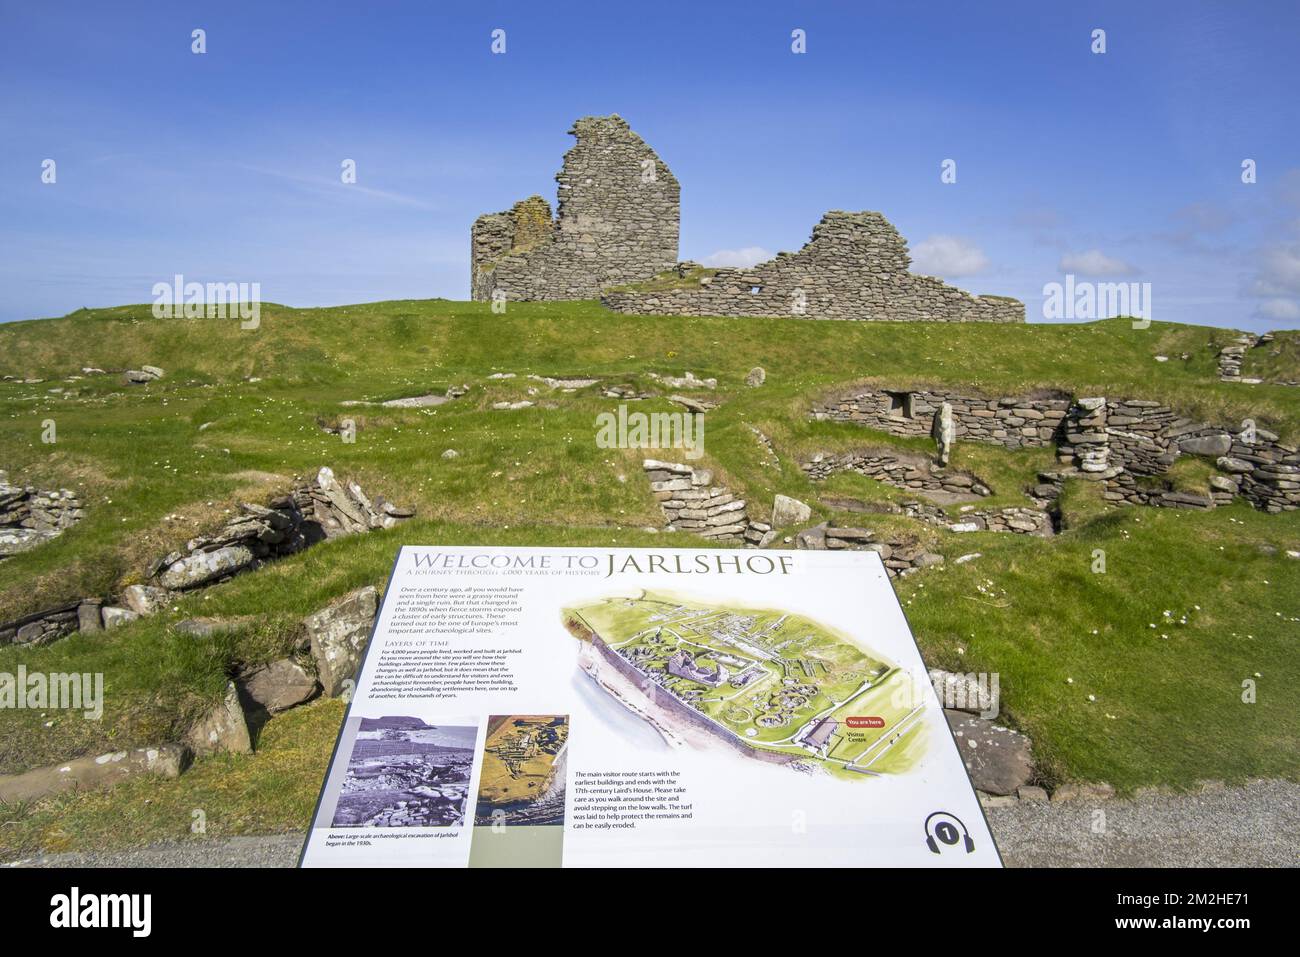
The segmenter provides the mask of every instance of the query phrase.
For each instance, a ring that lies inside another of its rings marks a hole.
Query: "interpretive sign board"
[[[885,568],[874,552],[404,546],[399,553],[328,771],[303,857],[303,866],[1000,866],[1000,858]]]

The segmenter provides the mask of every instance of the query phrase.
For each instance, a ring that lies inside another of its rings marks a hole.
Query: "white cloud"
[[[1138,271],[1135,267],[1119,259],[1107,255],[1096,249],[1076,253],[1067,253],[1062,256],[1058,267],[1061,272],[1087,276],[1109,276],[1134,274]]]
[[[1271,321],[1291,322],[1300,321],[1300,304],[1288,299],[1276,298],[1262,301],[1257,308],[1257,314],[1261,317]]]
[[[732,250],[719,250],[709,255],[703,259],[703,264],[710,267],[723,267],[746,268],[767,260],[773,258],[774,254],[760,247],[753,246]]]
[[[1258,274],[1255,281],[1255,293],[1261,296],[1271,296],[1293,294],[1300,294],[1300,244],[1277,245],[1264,251],[1261,257]]]
[[[956,236],[942,235],[933,235],[920,242],[913,251],[913,268],[917,273],[947,277],[957,277],[974,275],[984,271],[989,266],[989,261],[980,248],[969,241]]]

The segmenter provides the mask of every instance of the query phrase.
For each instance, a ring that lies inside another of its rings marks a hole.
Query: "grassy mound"
[[[1049,540],[988,532],[955,535],[901,517],[833,513],[820,498],[897,499],[894,489],[848,473],[814,487],[797,466],[806,453],[870,446],[927,451],[928,444],[806,418],[814,397],[850,383],[964,386],[999,395],[1039,388],[1160,400],[1187,416],[1228,425],[1247,418],[1292,440],[1300,433],[1300,388],[1218,382],[1216,358],[1232,331],[1159,323],[1138,331],[1123,319],[1080,325],[863,324],[782,319],[642,318],[611,314],[593,303],[515,304],[496,316],[487,305],[433,300],[296,310],[266,303],[255,331],[226,320],[157,320],[146,305],[81,311],[65,318],[0,325],[0,373],[43,382],[0,381],[0,464],[16,482],[79,491],[85,520],[46,545],[0,563],[0,620],[141,580],[149,560],[222,521],[242,501],[262,501],[326,464],[372,493],[419,508],[419,517],[397,529],[331,542],[180,600],[169,613],[107,633],[77,635],[41,649],[0,648],[0,670],[103,671],[108,701],[99,723],[65,713],[0,711],[0,772],[167,738],[219,695],[231,665],[282,657],[303,614],[352,587],[383,583],[399,542],[662,546],[661,516],[641,474],[641,451],[598,448],[595,417],[618,406],[601,388],[616,384],[667,393],[649,374],[717,377],[719,406],[706,416],[703,464],[762,512],[778,491],[810,502],[822,517],[878,528],[897,525],[949,556],[949,564],[899,582],[906,609],[930,665],[1000,673],[1005,721],[1029,733],[1046,779],[1103,779],[1121,788],[1295,773],[1300,766],[1300,715],[1290,691],[1300,675],[1293,649],[1300,601],[1300,514],[1264,515],[1241,505],[1206,513],[1104,507],[1087,488],[1067,488],[1064,533]],[[305,825],[342,710],[328,703],[273,720],[264,735],[265,756],[206,760],[177,782],[148,785],[184,804],[189,791],[237,766],[243,786],[208,799],[232,832]],[[145,794],[144,785],[1,812],[0,848],[66,847],[187,834],[190,820],[134,807],[131,829],[97,825]],[[988,505],[1028,504],[1023,491],[1053,456],[958,443],[951,464],[980,476],[994,491]],[[263,616],[254,628],[200,642],[173,634],[167,624],[195,614]],[[464,382],[465,396],[431,408],[387,408],[383,400],[435,393]],[[1269,370],[1276,378],[1300,380],[1294,336],[1280,336]],[[116,371],[158,365],[167,377],[144,386],[126,386]],[[527,376],[598,377],[602,384],[564,392]],[[1172,478],[1183,487],[1203,486],[1208,466],[1188,459]],[[303,762],[292,775],[271,755],[271,743]],[[357,426],[355,443],[325,430],[346,418]],[[743,377],[756,364],[768,370],[764,386],[748,389]],[[665,397],[633,404],[640,411],[677,411]],[[1246,679],[1258,684],[1257,703],[1241,702]],[[527,399],[535,405],[510,411],[491,406]],[[57,442],[41,442],[48,420],[55,422]],[[1093,573],[1097,549],[1105,552],[1106,572]],[[755,427],[770,439],[777,459],[755,437]]]

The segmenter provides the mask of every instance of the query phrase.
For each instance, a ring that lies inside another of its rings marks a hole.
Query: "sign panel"
[[[1000,858],[908,626],[878,555],[868,552],[404,546],[398,557],[324,785],[302,861],[305,866],[1000,866]]]

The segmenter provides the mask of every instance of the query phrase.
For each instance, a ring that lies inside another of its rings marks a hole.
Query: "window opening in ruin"
[[[912,417],[912,412],[909,393],[885,391],[889,402],[888,414],[891,418],[902,419]]]
[[[750,287],[750,294],[759,294],[763,288],[758,285],[754,285]]]

